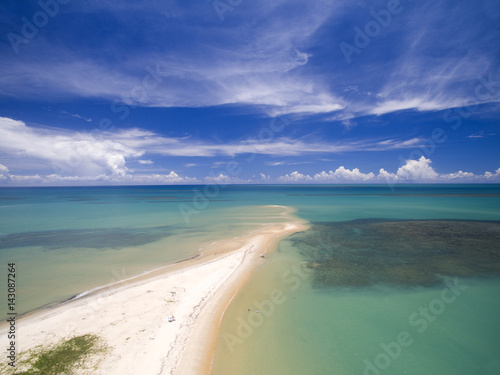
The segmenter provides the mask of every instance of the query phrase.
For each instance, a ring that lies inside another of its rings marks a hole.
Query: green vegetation
[[[74,374],[76,370],[88,370],[90,371],[96,367],[99,362],[99,354],[103,354],[108,349],[98,336],[90,334],[74,337],[47,347],[38,347],[29,351],[20,353],[15,368],[5,365],[0,370],[0,374],[25,375],[52,375],[63,374],[67,375]]]

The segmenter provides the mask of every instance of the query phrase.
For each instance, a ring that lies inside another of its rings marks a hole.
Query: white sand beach
[[[16,345],[19,353],[41,345],[57,342],[65,338],[91,333],[99,335],[109,347],[93,374],[141,374],[209,374],[217,330],[222,316],[231,299],[248,277],[254,267],[264,260],[260,256],[275,247],[281,238],[305,229],[305,224],[298,222],[270,224],[246,236],[216,243],[200,257],[169,266],[158,272],[54,307],[34,312],[17,320],[18,340]],[[0,331],[0,337],[7,337],[7,325],[3,322]],[[174,315],[175,321],[169,322],[168,317]]]

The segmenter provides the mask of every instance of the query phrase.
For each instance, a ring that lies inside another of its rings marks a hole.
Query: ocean
[[[296,216],[309,222],[311,229],[285,238],[274,253],[269,254],[228,308],[221,323],[213,365],[213,374],[309,374],[500,374],[500,281],[500,185],[420,185],[306,185],[300,186],[272,185],[108,187],[0,188],[0,263],[5,276],[8,263],[16,263],[16,309],[21,313],[62,302],[107,285],[113,284],[198,255],[221,240],[241,236],[267,223],[287,220],[282,206],[294,207]],[[3,287],[0,297],[7,302],[7,290]]]

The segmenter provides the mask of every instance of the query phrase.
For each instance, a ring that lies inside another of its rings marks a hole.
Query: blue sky
[[[497,0],[463,1],[296,1],[224,0],[192,1],[106,1],[44,0],[33,2],[8,0],[0,3],[0,185],[176,184],[207,183],[358,183],[433,182],[500,182],[500,43],[500,4]]]

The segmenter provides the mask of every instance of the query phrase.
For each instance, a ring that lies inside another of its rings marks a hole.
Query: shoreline
[[[191,339],[193,344],[202,344],[206,345],[205,358],[198,362],[198,366],[194,366],[193,358],[185,357],[184,362],[191,364],[186,367],[181,367],[179,374],[211,374],[218,334],[222,320],[227,309],[234,298],[246,283],[250,277],[254,269],[263,262],[262,256],[275,250],[278,246],[280,241],[291,234],[306,230],[307,226],[303,221],[299,220],[294,222],[278,224],[273,227],[266,230],[267,233],[261,233],[261,242],[252,247],[245,255],[249,259],[243,259],[240,265],[240,269],[233,273],[233,279],[228,282],[217,298],[211,299],[208,309],[212,311],[212,317],[211,321],[201,321],[194,331]],[[211,340],[206,340],[208,336]],[[185,370],[189,368],[190,372]],[[209,336],[206,332],[210,332]]]
[[[208,374],[211,368],[218,329],[226,308],[254,269],[263,260],[259,257],[276,247],[281,239],[289,235],[306,229],[305,221],[290,216],[290,222],[268,224],[241,237],[219,241],[201,255],[162,267],[109,286],[104,285],[77,298],[70,299],[53,306],[30,312],[17,318],[18,336],[16,352],[23,352],[39,345],[54,343],[62,339],[89,333],[97,334],[105,341],[109,348],[93,374]],[[1,322],[0,335],[7,338],[7,322]],[[173,315],[177,318],[175,322],[168,322],[167,317]],[[292,213],[288,207],[285,214]]]

